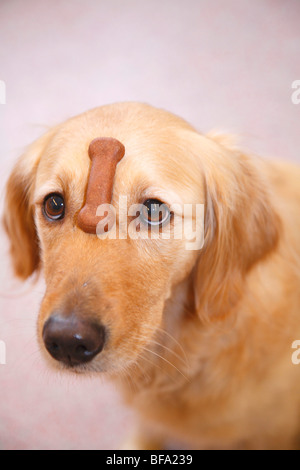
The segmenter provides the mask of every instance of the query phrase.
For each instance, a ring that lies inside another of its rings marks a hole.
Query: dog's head
[[[24,280],[42,267],[47,287],[39,315],[38,334],[42,345],[56,361],[77,370],[117,371],[127,367],[137,359],[162,323],[166,303],[178,285],[188,279],[194,293],[194,314],[208,318],[216,318],[229,313],[238,302],[245,276],[252,266],[274,248],[278,237],[278,222],[263,180],[252,160],[231,147],[224,139],[201,135],[184,121],[166,112],[142,104],[124,103],[98,108],[76,117],[53,129],[32,145],[15,166],[8,182],[4,224],[11,242],[11,254],[16,275]],[[115,217],[114,226],[98,234],[87,228],[79,219],[90,197],[109,183],[110,205]],[[92,141],[109,137],[123,149],[106,182],[107,172],[92,167],[89,151]],[[92,176],[97,182],[97,171],[103,175],[97,183],[91,183]]]

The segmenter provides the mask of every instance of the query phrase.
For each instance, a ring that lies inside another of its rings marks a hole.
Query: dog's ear
[[[205,242],[198,261],[195,280],[196,310],[203,319],[226,316],[237,303],[243,293],[245,277],[251,268],[275,249],[279,239],[280,221],[272,203],[273,198],[269,192],[268,185],[264,178],[263,163],[238,151],[227,137],[214,136],[210,135],[206,137],[197,135],[193,143],[197,145],[204,178],[206,196],[205,223]]]
[[[36,171],[39,163],[41,154],[52,133],[49,132],[32,144],[16,163],[7,182],[6,189],[6,193],[4,205],[3,224],[10,242],[10,252],[15,275],[24,280],[38,270],[40,257],[39,254],[39,245],[34,220],[34,208],[32,204],[32,198],[35,182]]]

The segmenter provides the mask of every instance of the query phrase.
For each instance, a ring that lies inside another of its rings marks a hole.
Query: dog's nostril
[[[43,338],[46,348],[53,358],[72,366],[82,364],[92,360],[95,356],[101,352],[104,346],[105,336],[104,327],[91,321],[79,319],[74,313],[68,317],[60,315],[54,315],[50,317],[44,325],[43,334]]]
[[[58,351],[59,347],[60,346],[56,343],[54,342],[49,344],[49,350],[50,348],[53,353],[54,353]]]

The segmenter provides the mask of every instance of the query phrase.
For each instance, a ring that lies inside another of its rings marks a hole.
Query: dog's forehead
[[[60,127],[43,153],[37,172],[36,187],[38,193],[56,191],[60,189],[64,191],[70,188],[76,188],[78,198],[83,198],[88,185],[91,167],[91,160],[89,156],[90,143],[96,139],[106,138],[118,140],[124,147],[124,154],[115,171],[114,186],[118,192],[128,192],[133,187],[143,182],[145,187],[157,183],[161,186],[178,186],[178,173],[185,188],[192,186],[189,182],[189,178],[195,178],[195,173],[191,171],[191,163],[188,153],[188,145],[184,148],[178,137],[179,126],[168,127],[150,126],[135,121],[134,126],[124,122],[111,123],[100,120],[97,125],[91,124],[90,113],[89,118],[85,117],[76,118],[66,123]]]

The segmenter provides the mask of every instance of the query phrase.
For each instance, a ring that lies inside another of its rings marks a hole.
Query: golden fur
[[[137,409],[140,423],[137,433],[127,445],[134,448],[157,448],[164,445],[165,437],[182,439],[195,448],[293,449],[299,447],[300,413],[300,369],[291,362],[291,343],[300,337],[299,251],[300,247],[300,169],[292,165],[261,160],[238,150],[227,136],[201,135],[184,121],[164,111],[136,103],[121,103],[95,109],[74,118],[51,130],[28,149],[16,165],[8,181],[4,222],[11,244],[11,253],[16,275],[24,280],[42,267],[47,286],[38,321],[38,336],[43,350],[41,335],[44,323],[55,309],[80,312],[82,316],[98,318],[109,330],[109,339],[103,351],[88,365],[77,367],[78,372],[105,372],[121,384],[127,402]],[[126,194],[130,204],[163,194],[171,200],[174,194],[185,204],[205,204],[205,243],[200,251],[185,250],[185,240],[101,240],[80,230],[76,225],[76,216],[83,205],[89,172],[88,145],[95,137],[112,136],[125,144],[126,154],[118,166],[115,178],[113,202],[117,208],[119,195]],[[68,210],[62,223],[50,224],[40,212],[44,197],[51,192],[63,192]],[[48,361],[57,367],[62,367],[45,352]]]

